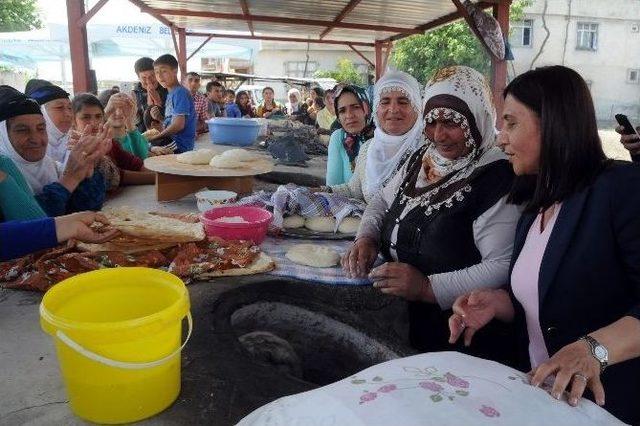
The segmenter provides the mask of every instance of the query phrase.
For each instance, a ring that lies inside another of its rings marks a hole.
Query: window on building
[[[627,82],[629,83],[636,84],[640,84],[640,69],[629,69],[627,73]]]
[[[289,61],[285,63],[285,75],[292,77],[303,78],[308,78],[312,77],[318,68],[318,62],[312,61],[307,62],[305,61]],[[305,71],[305,64],[306,66],[306,74]]]
[[[597,50],[598,28],[598,24],[594,23],[582,22],[578,22],[577,27],[577,49],[584,50]]]
[[[533,19],[525,19],[520,22],[516,22],[511,24],[511,30],[509,38],[509,42],[511,46],[516,47],[532,47],[533,25]]]

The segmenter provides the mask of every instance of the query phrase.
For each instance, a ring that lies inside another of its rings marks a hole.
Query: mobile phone
[[[623,134],[626,135],[636,134],[636,135],[640,136],[633,126],[631,124],[627,116],[623,114],[616,114],[615,117],[616,121],[624,128],[623,130]]]

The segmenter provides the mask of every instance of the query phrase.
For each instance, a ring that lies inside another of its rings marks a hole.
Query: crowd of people
[[[71,96],[61,88],[43,80],[30,80],[24,93],[7,86],[0,86],[0,239],[16,243],[1,249],[4,260],[72,238],[93,242],[111,238],[113,234],[97,234],[88,226],[94,221],[106,221],[98,212],[109,193],[124,185],[152,183],[154,176],[142,166],[146,156],[193,150],[197,133],[205,131],[210,117],[286,118],[316,126],[319,133],[329,134],[326,185],[312,190],[337,193],[365,201],[367,206],[354,242],[342,260],[342,268],[349,277],[368,277],[378,291],[408,300],[410,344],[419,351],[455,350],[487,358],[530,372],[533,386],[550,380],[553,396],[559,399],[565,390],[573,406],[585,395],[627,423],[640,423],[640,227],[640,166],[632,162],[606,159],[597,130],[595,111],[587,84],[578,73],[564,66],[545,66],[519,75],[505,88],[502,116],[497,118],[493,96],[484,76],[470,67],[456,66],[440,69],[423,88],[410,74],[390,70],[374,84],[372,100],[361,86],[341,84],[332,90],[312,89],[307,103],[298,89],[289,90],[285,105],[275,101],[273,88],[263,88],[263,100],[255,109],[247,92],[227,90],[221,82],[210,81],[201,95],[199,74],[190,72],[182,83],[178,78],[178,62],[169,54],[156,59],[142,58],[134,64],[139,80],[131,96],[111,90],[98,97],[88,93]],[[640,137],[626,134],[620,141],[638,159]],[[373,268],[379,255],[385,262]]]

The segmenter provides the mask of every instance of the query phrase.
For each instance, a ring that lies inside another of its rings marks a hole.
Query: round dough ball
[[[182,163],[196,165],[205,165],[210,163],[215,154],[214,150],[208,149],[199,149],[201,150],[190,151],[182,153],[177,155],[176,161]]]
[[[361,221],[361,219],[356,217],[348,217],[343,219],[338,228],[339,233],[349,234],[353,234],[357,232]]]
[[[336,221],[334,217],[326,217],[322,216],[320,217],[313,217],[305,219],[305,227],[313,231],[327,233],[333,233],[336,225]]]
[[[292,262],[318,268],[323,268],[332,267],[338,264],[340,260],[340,256],[338,252],[330,248],[314,244],[297,244],[288,250],[285,256]]]
[[[228,169],[242,168],[247,164],[239,161],[226,158],[221,155],[215,155],[211,160],[209,164],[215,168]]]
[[[231,149],[226,151],[221,154],[222,157],[228,160],[240,162],[248,162],[256,160],[257,158],[256,154],[246,150],[242,149]]]
[[[284,217],[283,222],[283,228],[288,229],[299,228],[303,227],[305,223],[305,219],[301,216],[297,215],[290,215],[292,216]]]

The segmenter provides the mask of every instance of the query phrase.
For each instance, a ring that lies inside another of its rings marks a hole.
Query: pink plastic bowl
[[[207,236],[215,236],[227,240],[248,240],[252,241],[257,245],[261,244],[266,237],[268,228],[273,216],[270,212],[262,208],[247,206],[228,206],[224,207],[219,207],[206,211],[202,216],[202,220]],[[227,223],[214,220],[223,217],[233,217],[239,216],[249,223]]]

